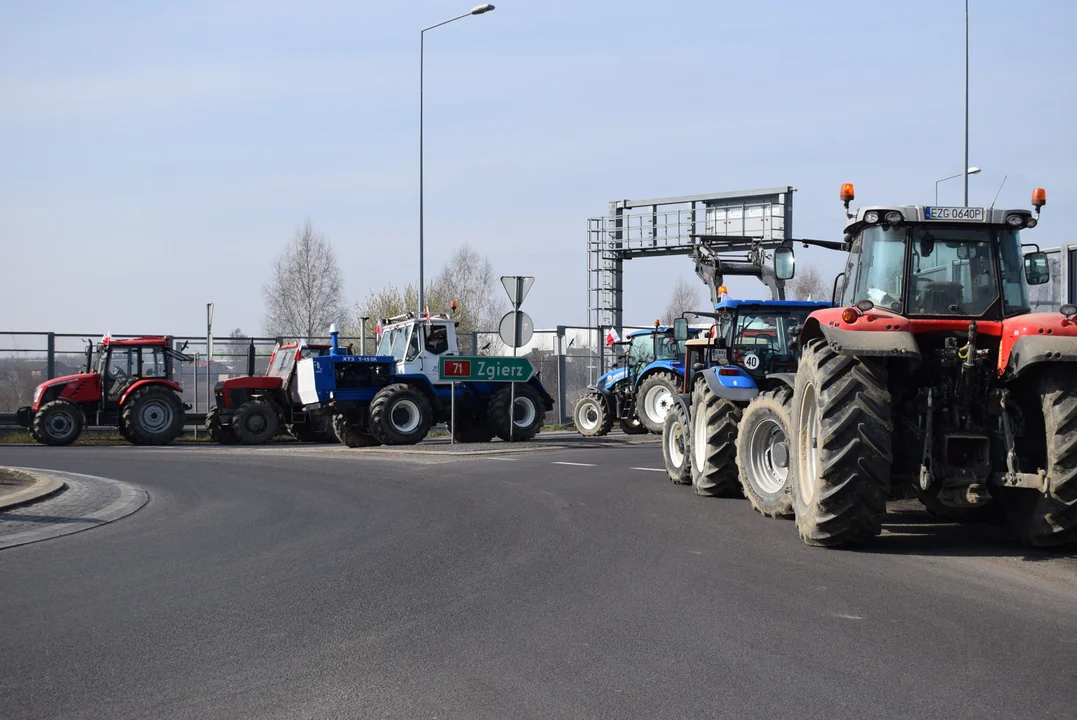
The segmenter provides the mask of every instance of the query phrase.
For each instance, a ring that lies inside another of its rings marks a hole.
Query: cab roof
[[[106,337],[102,339],[101,344],[108,346],[116,346],[120,347],[125,346],[169,346],[172,340],[172,336],[143,336],[139,337],[124,339],[118,339],[110,337]]]
[[[854,215],[846,219],[845,234],[850,235],[873,224],[886,225],[883,219],[888,212],[898,211],[902,214],[902,223],[913,223],[929,225],[936,224],[978,226],[1001,226],[1022,229],[1027,226],[1032,216],[1032,212],[1025,209],[1004,209],[977,207],[959,208],[943,206],[896,205],[892,206],[868,206],[857,209]],[[948,217],[938,217],[940,209],[948,211],[957,210],[967,212],[971,211],[969,219]],[[1016,226],[1009,225],[1007,218],[1014,215],[1022,216],[1022,223]],[[869,212],[878,213],[880,220],[873,223],[868,222],[866,216]]]
[[[759,306],[763,308],[773,308],[777,309],[788,308],[808,308],[813,309],[829,307],[833,305],[828,301],[773,300],[728,299],[724,299],[717,304],[716,309],[736,309],[740,307],[753,306]]]

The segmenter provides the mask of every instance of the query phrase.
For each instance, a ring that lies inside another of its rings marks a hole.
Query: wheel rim
[[[268,425],[267,419],[262,412],[256,412],[249,416],[245,423],[247,430],[255,434],[260,433],[266,429]]]
[[[648,390],[644,403],[645,410],[650,418],[657,423],[663,422],[670,409],[672,400],[672,394],[668,388],[663,385],[656,385]]]
[[[588,401],[582,405],[577,415],[577,422],[581,429],[588,430],[593,430],[597,428],[599,423],[599,414],[597,404],[593,401]]]
[[[693,437],[693,446],[692,450],[694,455],[695,467],[701,471],[703,470],[706,453],[706,444],[707,436],[705,419],[702,412],[698,412],[692,429]]]
[[[139,411],[139,423],[148,433],[159,433],[171,426],[174,416],[172,408],[166,402],[159,400],[150,400],[143,405]]]
[[[800,466],[797,481],[801,499],[806,506],[813,501],[818,468],[818,446],[819,424],[815,391],[813,385],[805,385],[800,408],[801,427],[799,433]]]
[[[787,451],[783,467],[780,448],[776,458],[775,450],[779,443],[787,443],[787,438],[780,424],[775,420],[766,418],[754,426],[749,437],[749,444],[750,455],[747,469],[751,483],[763,494],[775,495],[781,492],[787,483],[789,470],[788,466]]]
[[[75,424],[72,416],[66,411],[54,412],[47,418],[46,425],[49,434],[54,437],[63,437],[72,432]]]
[[[399,432],[407,434],[415,431],[421,423],[421,413],[416,403],[409,399],[401,399],[393,407],[390,414],[391,421],[394,428]]]
[[[678,470],[683,468],[685,459],[684,448],[684,430],[682,422],[676,421],[670,427],[667,439],[667,452],[674,467]]]
[[[524,428],[530,427],[534,423],[537,413],[533,402],[527,398],[516,398],[514,405],[514,421],[517,427]]]

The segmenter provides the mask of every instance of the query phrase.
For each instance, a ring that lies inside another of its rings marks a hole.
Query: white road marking
[[[864,618],[860,616],[845,614],[835,614],[834,616],[838,618],[852,620],[863,620]]]
[[[551,464],[565,465],[568,466],[591,467],[595,467],[597,464],[585,463],[568,462],[560,461],[552,461]]]
[[[661,472],[666,472],[665,468],[656,468],[636,467],[632,467],[629,469],[638,471]]]

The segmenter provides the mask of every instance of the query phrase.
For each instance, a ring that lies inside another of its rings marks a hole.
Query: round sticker
[[[760,365],[760,360],[758,356],[753,353],[748,353],[743,357],[743,362],[746,368],[750,370],[756,370]]]

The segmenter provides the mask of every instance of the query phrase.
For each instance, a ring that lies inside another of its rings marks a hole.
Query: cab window
[[[428,328],[426,332],[425,344],[425,348],[428,353],[435,355],[439,355],[447,351],[449,347],[447,327],[441,325]]]

